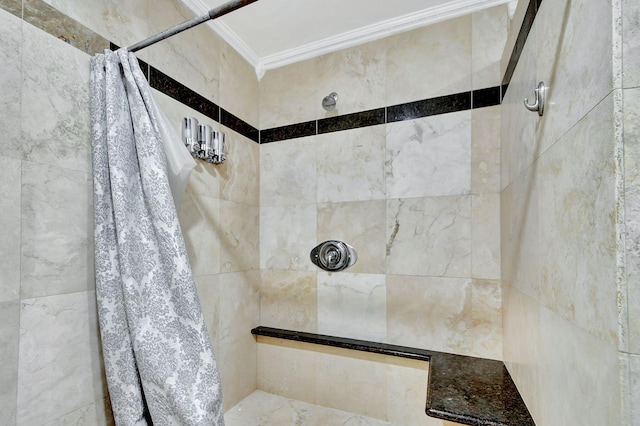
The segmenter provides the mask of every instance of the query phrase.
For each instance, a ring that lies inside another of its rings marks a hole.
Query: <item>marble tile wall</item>
[[[636,209],[636,103],[631,69],[622,67],[622,58],[632,54],[636,40],[635,2],[606,1],[588,8],[582,4],[560,0],[544,0],[541,4],[502,104],[502,140],[501,217],[504,350],[504,360],[537,424],[637,424],[637,370],[634,326],[637,322],[637,302]],[[527,97],[540,79],[549,85],[549,107],[541,119],[522,108],[522,98]]]
[[[500,85],[500,57],[506,40],[507,8],[502,6],[267,72],[260,83],[261,129],[286,126],[316,119],[319,126],[326,124],[322,119],[372,109],[370,126],[260,144],[260,208],[261,324],[266,325],[426,348],[470,355],[501,359],[500,216],[500,107],[486,107],[409,119],[401,111],[398,119],[375,121],[376,108]],[[360,255],[357,263],[346,271],[331,274],[321,271],[309,261],[309,250],[327,239],[339,239],[353,245]],[[325,112],[319,108],[321,99],[333,90],[340,94],[337,111]]]
[[[0,370],[0,423],[10,425],[112,424],[101,359],[94,290],[92,197],[89,121],[89,55],[108,46],[106,39],[125,46],[190,16],[178,1],[168,0],[150,6],[147,0],[131,2],[105,1],[94,3],[24,0],[24,17],[22,21],[22,1],[0,1],[0,64],[0,120],[3,130],[0,140],[0,355],[3,361]],[[199,162],[191,178],[179,214],[201,302],[221,372],[225,408],[229,408],[256,389],[256,342],[248,331],[258,325],[259,243],[259,147],[255,142],[155,90],[157,100],[179,132],[180,120],[189,114],[227,134],[228,160],[222,167]],[[209,29],[203,26],[141,53],[140,57],[215,103],[225,96],[227,111],[258,125],[258,89],[256,76]],[[234,87],[243,89],[242,99],[230,96]],[[226,95],[220,90],[220,80],[226,85]],[[196,54],[206,47],[211,55]]]

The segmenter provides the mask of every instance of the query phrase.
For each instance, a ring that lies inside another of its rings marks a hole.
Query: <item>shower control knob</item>
[[[357,252],[353,247],[341,241],[329,240],[320,244],[311,250],[310,257],[312,262],[323,270],[334,272],[340,271],[355,264],[357,260]]]

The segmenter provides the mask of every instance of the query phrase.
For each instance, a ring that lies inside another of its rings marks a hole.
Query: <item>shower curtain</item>
[[[212,347],[200,307],[167,175],[166,159],[161,139],[162,132],[151,91],[134,55],[122,49],[115,52],[108,51],[91,58],[92,147],[93,151],[96,290],[105,372],[116,425],[224,425],[220,382]]]

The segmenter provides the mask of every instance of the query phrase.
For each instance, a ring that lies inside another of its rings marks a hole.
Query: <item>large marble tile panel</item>
[[[502,294],[501,281],[497,280],[484,280],[472,279],[472,293],[471,326],[473,330],[473,346],[472,353],[476,356],[493,359],[503,360],[502,301]]]
[[[417,100],[467,91],[471,90],[471,79],[472,25],[471,15],[466,15],[387,38],[387,105],[393,105]]]
[[[461,196],[459,197],[433,197],[393,200],[387,201],[387,249],[387,273],[392,274],[461,277],[471,276],[471,196]]]
[[[206,98],[220,105],[220,51],[222,43],[220,39],[208,25],[201,25],[178,34],[147,48],[140,52],[147,62]],[[148,7],[149,21],[149,35],[159,32],[194,17],[194,12],[181,2],[174,0],[155,0],[152,7]]]
[[[317,182],[316,169],[316,150],[317,142],[312,136],[307,138],[295,139],[262,145],[260,145],[260,206],[288,205],[293,204],[316,203]]]
[[[20,304],[17,300],[12,302],[0,302],[0,359],[4,360],[0,366],[0,381],[3,385],[0,389],[0,419],[7,424],[16,424],[16,417],[18,378],[19,342],[20,330]]]
[[[257,385],[260,390],[285,397],[310,403],[316,403],[316,351],[297,347],[277,339],[258,342],[257,357]]]
[[[16,300],[20,299],[20,254],[21,232],[21,160],[0,156],[0,272],[0,302]]]
[[[472,200],[472,277],[476,278],[491,279],[500,279],[501,275],[500,216],[500,193],[491,194],[473,195]]]
[[[259,176],[260,168],[259,145],[237,133],[227,128],[222,128],[225,134],[226,150],[227,159],[224,163],[217,166],[221,179],[221,194],[223,199],[251,205],[258,206],[260,194],[260,187]]]
[[[22,171],[22,224],[21,275],[21,298],[28,298],[85,290],[94,288],[92,194],[91,178],[85,173],[45,165],[23,162]]]
[[[628,330],[628,349],[634,353],[640,353],[640,214],[640,89],[626,89],[624,93],[624,154],[625,174],[624,178],[625,218],[626,241],[625,242],[626,270]]]
[[[204,196],[186,193],[178,210],[178,215],[193,274],[195,276],[210,275],[219,273],[221,269],[221,243],[223,235],[220,200]]]
[[[356,274],[344,272],[336,273],[329,273],[319,270],[317,283],[318,299],[318,333],[364,340],[379,341],[384,341],[387,334],[386,313],[387,309],[386,300],[386,276],[381,274]]]
[[[309,260],[309,252],[319,243],[317,239],[317,216],[315,203],[308,205],[261,207],[260,212],[260,269],[287,269],[312,271],[316,270],[316,266]]]
[[[470,193],[471,177],[471,111],[453,113],[387,124],[386,190],[387,198],[405,198],[427,196],[461,195]]]
[[[22,41],[22,20],[0,8],[0,36],[3,42],[0,52],[0,63],[2,63],[2,73],[0,73],[0,126],[3,130],[0,136],[0,146],[3,157],[21,158],[21,148],[22,144],[19,120],[21,113],[21,91],[22,69],[21,61]]]
[[[543,303],[552,310],[610,344],[618,345],[616,276],[617,270],[616,249],[616,169],[613,112],[613,94],[594,109],[540,159],[539,213],[540,248],[541,276],[541,295]]]
[[[89,79],[90,75],[89,56],[60,40],[26,23],[23,27],[24,46],[23,53],[23,73],[21,106],[22,140],[23,157],[27,160],[37,163],[54,165],[80,171],[91,171]]]
[[[329,353],[316,353],[316,400],[319,405],[384,420],[387,418],[387,410],[386,397],[387,393],[386,374],[386,364],[366,359],[336,355]]]
[[[219,354],[219,338],[220,316],[220,284],[219,275],[207,275],[205,276],[199,276],[194,278],[204,319],[211,339],[215,355]]]
[[[95,297],[95,293],[90,291],[22,300],[20,315],[20,359],[18,373],[18,397],[17,424],[42,424],[48,419],[55,419],[98,401],[102,401],[105,396],[105,387],[100,350]]]
[[[623,87],[627,88],[640,86],[640,4],[634,0],[622,0],[622,29],[623,79]]]
[[[260,239],[259,227],[260,215],[258,207],[249,205],[222,200],[220,214],[221,234],[221,251],[220,256],[221,268],[221,272],[229,272],[253,270],[259,269]]]
[[[629,424],[637,424],[640,420],[640,404],[638,396],[640,396],[640,355],[632,354],[629,357],[629,391],[630,393],[629,398],[631,403]]]
[[[386,202],[382,200],[372,201],[352,202],[319,204],[317,213],[318,217],[318,242],[334,239],[343,241],[354,247],[358,254],[358,261],[348,269],[351,273],[367,273],[378,274],[386,272],[385,232]]]
[[[2,0],[0,3],[0,8],[9,13],[10,13],[19,18],[22,16],[22,0]]]
[[[91,2],[62,0],[44,0],[44,1],[85,26],[121,46],[129,46],[150,36],[154,33],[149,24],[149,0],[136,0],[124,2],[117,0],[100,0]],[[173,25],[182,22],[178,16]]]
[[[389,362],[386,367],[387,371],[387,420],[395,424],[418,426],[442,426],[442,420],[425,415],[426,395],[428,376],[428,363],[405,360],[401,358],[389,359]]]
[[[232,407],[256,389],[257,352],[256,341],[249,331],[259,325],[259,271],[254,271],[247,272],[220,274],[220,300],[225,302],[220,304],[220,322],[218,334],[219,341],[218,368],[221,379],[223,396],[223,403],[226,410]]]
[[[228,111],[239,117],[246,122],[257,128],[260,126],[260,83],[256,75],[255,69],[238,53],[230,46],[222,41],[220,49],[220,105]]]
[[[316,66],[317,73],[313,82],[319,91],[320,96],[315,103],[318,118],[330,117],[368,110],[385,106],[386,86],[386,39],[380,40],[349,48],[343,49],[314,59]],[[339,97],[334,111],[327,111],[322,108],[321,99],[335,91]]]
[[[109,399],[101,400],[64,415],[54,420],[43,423],[43,426],[81,426],[96,425],[115,426],[115,421],[112,414]]]
[[[472,110],[471,169],[471,191],[474,194],[489,193],[498,193],[501,189],[500,185],[501,129],[501,117],[500,106],[495,106],[486,108],[476,109]]]
[[[263,270],[261,274],[260,297],[260,325],[271,327],[316,333],[317,329],[318,308],[317,301],[317,285],[316,272],[283,270]]]
[[[385,171],[384,167],[385,159],[386,129],[384,125],[379,125],[354,130],[331,133],[318,136],[316,140],[317,148],[317,202],[333,202],[385,199]]]
[[[548,85],[546,108],[542,121],[541,143],[543,151],[553,144],[610,93],[614,85],[613,66],[613,28],[612,5],[610,1],[589,4],[564,0],[551,0],[542,4],[536,16],[537,34],[537,78]]]
[[[473,354],[472,308],[472,284],[470,279],[458,278],[437,278],[402,275],[389,275],[387,279],[387,343],[467,355]]]
[[[328,93],[322,94],[313,82],[318,74],[316,61],[311,59],[268,71],[262,78],[260,82],[260,129],[267,129],[316,119],[317,106]]]
[[[543,394],[541,424],[612,425],[621,424],[621,404],[618,353],[615,347],[595,337],[551,311],[542,306],[540,317],[541,332],[540,371]]]
[[[183,144],[182,139],[182,121],[184,117],[193,117],[197,119],[200,124],[206,124],[211,126],[215,131],[222,131],[220,124],[212,119],[201,114],[186,106],[157,90],[152,89],[154,97],[162,110],[175,130],[177,139],[175,143]],[[196,166],[193,170],[190,176],[186,191],[194,194],[203,195],[215,198],[221,198],[221,185],[222,179],[219,166],[207,162],[202,160],[196,160]]]
[[[493,7],[476,12],[471,15],[472,29],[472,53],[471,57],[472,65],[472,86],[473,90],[497,86],[501,84],[502,78],[500,67],[502,54],[504,50],[508,31],[508,8],[506,4]]]

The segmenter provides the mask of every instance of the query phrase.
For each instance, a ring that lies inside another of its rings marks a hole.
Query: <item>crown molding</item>
[[[211,21],[207,23],[213,30],[255,68],[258,79],[262,77],[266,71],[322,55],[369,42],[414,29],[468,14],[481,10],[511,2],[514,0],[454,0],[445,4],[383,21],[287,50],[260,58],[228,25],[221,21]],[[199,15],[208,12],[208,7],[200,0],[181,0],[186,6]]]

